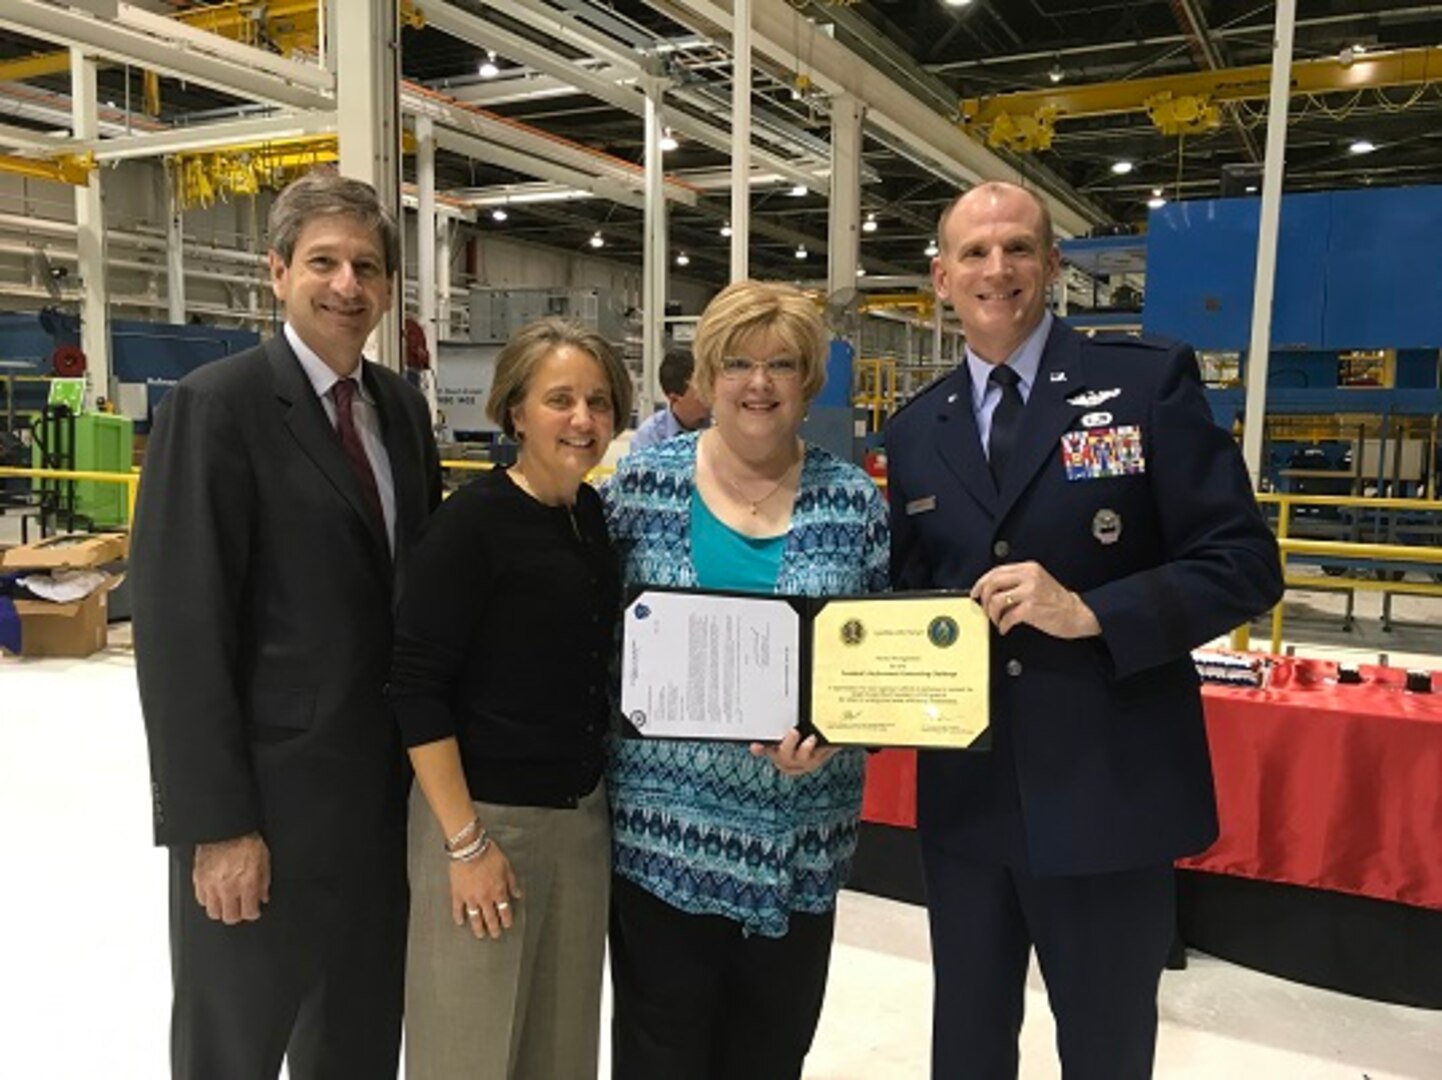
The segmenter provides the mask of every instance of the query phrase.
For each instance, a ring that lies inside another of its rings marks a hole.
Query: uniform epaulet
[[[937,376],[918,390],[891,414],[888,423],[916,402],[934,390],[946,380],[957,369],[953,368]]]
[[[1173,339],[1156,335],[1134,335],[1113,331],[1096,334],[1088,338],[1089,342],[1109,346],[1127,346],[1165,351],[1173,349],[1181,343]]]

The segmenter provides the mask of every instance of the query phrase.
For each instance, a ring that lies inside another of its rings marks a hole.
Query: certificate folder
[[[633,733],[642,737],[771,742],[778,740],[792,727],[837,745],[983,748],[988,721],[989,629],[981,608],[961,593],[910,593],[818,598],[633,586],[623,617],[621,708]]]

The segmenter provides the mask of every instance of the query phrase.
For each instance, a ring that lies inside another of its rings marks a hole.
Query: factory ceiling
[[[904,91],[951,135],[965,125],[965,160],[938,161],[940,141],[912,138],[876,104],[863,146],[862,216],[875,215],[875,229],[861,234],[861,261],[870,276],[925,273],[936,213],[968,176],[1020,175],[1047,193],[1075,230],[1143,227],[1149,200],[1243,195],[1258,179],[1266,119],[1266,89],[1237,93],[1238,70],[1270,61],[1275,5],[1233,0],[978,0],[955,7],[942,0],[752,0],[775,48],[756,47],[753,168],[773,178],[753,185],[752,270],[757,275],[824,279],[831,72],[825,60],[839,45],[855,54],[855,70]],[[640,75],[667,79],[665,116],[680,144],[664,158],[677,197],[669,205],[670,248],[690,261],[675,274],[718,286],[728,275],[728,243],[719,233],[729,214],[729,0],[514,0],[508,3],[418,1],[411,6],[427,25],[402,31],[402,68],[409,92],[450,98],[452,107],[510,121],[518,137],[548,139],[561,150],[597,153],[623,177],[643,164]],[[1290,191],[1442,182],[1441,4],[1370,0],[1311,0],[1299,5],[1295,56],[1313,66],[1307,91],[1291,98],[1285,188]],[[478,229],[581,252],[600,230],[606,257],[640,265],[642,213],[638,199],[617,193],[615,176],[594,189],[611,197],[530,201],[561,186],[528,173],[516,156],[485,153],[463,138],[440,139],[437,186],[478,206]],[[159,116],[146,116],[142,69],[116,64],[100,72],[102,133],[135,132],[262,112],[253,99],[191,80],[160,79]],[[14,20],[0,19],[0,128],[43,131],[67,122],[69,75],[5,64],[56,49]],[[174,14],[196,5],[152,3],[144,6]],[[1376,66],[1404,50],[1393,70]],[[490,217],[499,200],[507,220]]]

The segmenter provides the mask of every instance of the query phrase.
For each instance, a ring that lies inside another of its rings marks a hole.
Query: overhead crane
[[[1263,64],[1201,72],[963,99],[960,103],[960,127],[991,147],[1026,153],[1050,148],[1058,121],[1144,111],[1163,135],[1199,134],[1216,129],[1223,123],[1222,103],[1267,99],[1272,65]],[[1338,57],[1294,62],[1291,69],[1291,93],[1302,96],[1421,85],[1442,81],[1442,46],[1343,55]]]
[[[273,186],[312,166],[339,160],[335,136],[320,136],[229,147],[209,153],[182,156],[178,163],[184,205],[208,205],[231,194],[252,194],[264,187]],[[275,0],[261,5],[249,0],[230,0],[173,14],[172,20],[253,47],[269,48],[282,55],[317,52],[320,39],[320,6],[317,0]],[[43,156],[0,155],[0,172],[85,187],[96,164],[93,155],[66,154]],[[66,49],[0,61],[0,81],[22,81],[69,73],[72,58]],[[153,71],[143,71],[142,109],[150,116],[160,115],[159,76]],[[401,0],[402,25],[421,28],[425,21],[411,0]]]

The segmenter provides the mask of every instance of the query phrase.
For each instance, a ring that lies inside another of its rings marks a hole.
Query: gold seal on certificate
[[[829,600],[815,615],[812,630],[810,723],[830,744],[962,748],[971,746],[989,725],[989,629],[981,608],[964,595],[890,595],[884,597]]]

